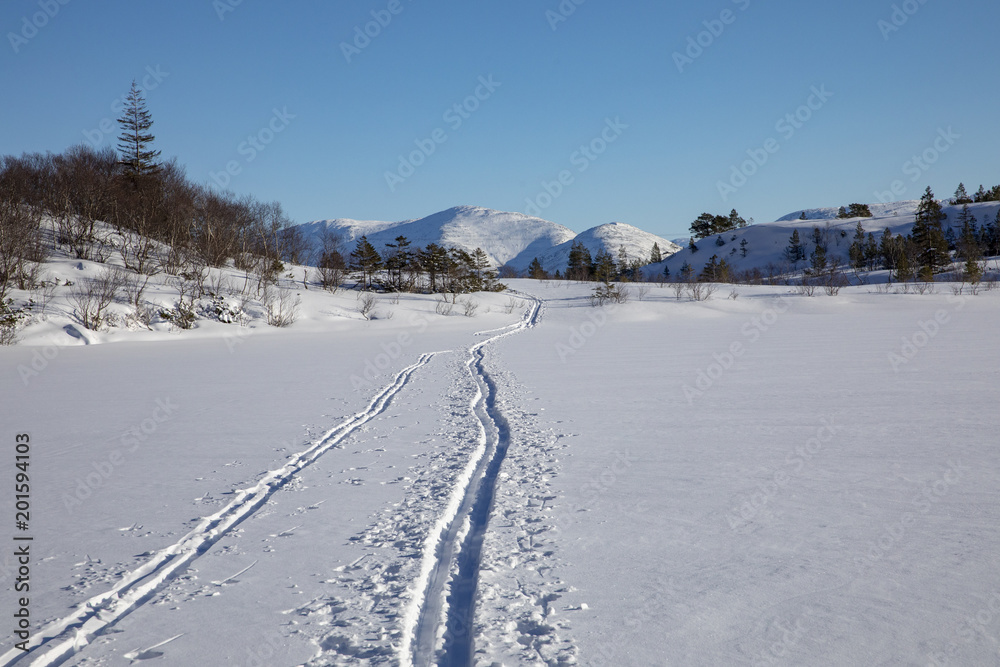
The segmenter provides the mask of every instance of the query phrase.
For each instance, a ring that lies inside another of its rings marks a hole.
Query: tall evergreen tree
[[[566,276],[568,280],[586,281],[590,279],[593,261],[589,250],[582,242],[574,241],[571,245],[568,261]]]
[[[593,271],[596,280],[608,283],[615,279],[618,270],[614,259],[611,254],[602,248],[600,249],[595,257]]]
[[[548,274],[537,257],[535,257],[530,264],[528,268],[528,277],[537,280],[543,280],[548,278]]]
[[[139,175],[156,174],[159,170],[160,166],[156,159],[160,156],[161,152],[150,147],[155,138],[150,132],[153,122],[140,89],[133,79],[122,114],[117,120],[122,130],[118,140],[118,149],[121,155],[120,162],[128,174]]]
[[[377,251],[366,238],[366,236],[362,236],[358,241],[356,245],[355,250],[351,252],[351,270],[361,272],[362,276],[362,285],[365,289],[371,286],[374,275],[383,265],[382,259]]]
[[[654,242],[654,244],[650,254],[650,263],[653,264],[661,262],[663,259],[661,250],[658,244],[658,242]]]
[[[919,268],[919,276],[921,280],[928,281],[933,280],[933,275],[944,269],[949,264],[948,245],[942,227],[944,216],[939,202],[935,199],[930,187],[928,185],[918,207],[915,222],[911,236],[917,250],[917,261]]]
[[[974,202],[979,203],[988,201],[989,195],[981,183],[978,190],[974,196]]]
[[[960,183],[955,193],[954,198],[954,205],[961,205],[970,203],[974,203],[967,193],[964,183]]]
[[[806,253],[801,241],[798,229],[794,229],[790,239],[789,244],[785,250],[785,258],[794,265],[805,259]]]

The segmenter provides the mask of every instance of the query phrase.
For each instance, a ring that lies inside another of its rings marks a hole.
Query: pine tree
[[[699,282],[717,282],[717,277],[719,265],[717,255],[713,255],[703,268],[698,278]]]
[[[149,131],[153,123],[141,91],[133,79],[130,91],[125,101],[125,106],[121,117],[116,120],[122,129],[117,142],[121,158],[119,162],[130,175],[146,175],[158,173],[160,166],[156,160],[162,152],[151,150],[150,146],[155,138]]]
[[[654,242],[654,244],[650,254],[650,263],[653,264],[661,262],[663,259],[661,250],[658,244],[658,242]]]
[[[543,267],[539,259],[536,256],[532,261],[528,268],[528,277],[537,280],[543,280],[548,278],[548,274]]]
[[[983,256],[976,228],[975,217],[970,214],[966,203],[959,217],[961,225],[961,235],[957,245],[958,255],[964,262],[964,273],[966,280],[973,284],[978,283],[982,275],[981,261]]]
[[[680,269],[679,277],[682,282],[691,282],[693,274],[693,267],[685,260]]]
[[[946,267],[949,261],[948,246],[941,225],[944,216],[939,202],[935,199],[930,187],[928,186],[919,204],[916,215],[916,219],[911,236],[917,250],[917,263],[919,267],[920,279],[928,282],[933,280],[933,275]]]
[[[715,242],[715,245],[719,247],[726,245],[726,243],[722,237],[722,235],[718,236]]]
[[[810,256],[810,268],[812,273],[817,275],[823,272],[827,266],[827,249],[825,245],[821,244],[817,244]]]
[[[367,239],[365,235],[358,240],[355,250],[351,252],[351,270],[361,272],[362,276],[362,287],[367,288],[371,286],[374,275],[382,266],[383,262],[380,256],[376,250]]]
[[[785,256],[793,265],[805,259],[806,256],[804,248],[801,243],[799,232],[796,228],[793,232],[790,238],[789,244],[785,250]]]
[[[988,201],[989,195],[981,183],[978,190],[974,196],[974,202],[979,203]]]
[[[954,198],[954,204],[959,205],[973,203],[973,201],[968,195],[964,183],[960,183],[955,193]]]
[[[867,240],[864,254],[866,267],[870,270],[874,269],[879,257],[879,250],[874,233],[869,232],[867,236]]]
[[[387,250],[385,261],[385,267],[388,271],[390,280],[398,291],[404,289],[403,270],[408,267],[412,259],[410,248],[411,243],[405,236],[401,235],[395,238],[395,243],[386,243]]]
[[[571,244],[566,275],[567,279],[572,280],[585,281],[590,279],[593,261],[589,250],[581,242],[575,241]]]
[[[861,270],[865,268],[866,264],[866,254],[865,231],[860,221],[856,225],[855,234],[851,245],[849,248],[849,259],[852,267],[856,270]]]
[[[604,248],[600,249],[595,257],[593,271],[595,279],[602,282],[608,283],[615,279],[617,268],[614,258]]]
[[[699,250],[697,246],[693,237],[689,239],[689,241],[688,250],[693,254],[697,252]]]
[[[800,215],[799,220],[807,220],[808,218],[805,211],[802,211]]]
[[[847,210],[845,207],[841,206],[839,209],[837,218],[841,219],[845,219],[849,217]]]
[[[740,241],[740,251],[743,258],[747,257],[748,251],[748,242],[745,238]]]

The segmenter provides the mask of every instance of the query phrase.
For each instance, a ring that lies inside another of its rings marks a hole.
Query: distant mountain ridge
[[[565,271],[573,240],[581,241],[594,255],[602,248],[616,257],[620,247],[624,246],[629,256],[648,261],[654,244],[658,244],[664,258],[681,248],[670,241],[623,223],[612,223],[601,225],[577,234],[568,228],[553,222],[520,213],[498,211],[476,206],[457,206],[420,219],[391,222],[344,219],[319,220],[296,226],[314,248],[319,247],[324,233],[334,234],[341,239],[342,248],[349,252],[360,237],[365,236],[379,251],[401,235],[409,239],[413,247],[423,247],[431,243],[471,251],[482,247],[495,266],[506,266],[522,272],[537,257],[547,271]]]

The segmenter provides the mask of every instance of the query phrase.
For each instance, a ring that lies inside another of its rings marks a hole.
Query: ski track
[[[0,664],[9,665],[31,661],[32,667],[48,667],[62,664],[85,647],[94,638],[149,600],[227,533],[258,510],[272,495],[295,477],[297,473],[314,462],[359,427],[383,412],[408,382],[413,373],[428,363],[436,353],[422,354],[417,362],[399,372],[372,400],[366,409],[346,419],[331,429],[307,449],[295,455],[282,467],[268,472],[253,487],[236,491],[236,498],[218,512],[202,519],[191,531],[177,542],[155,553],[147,562],[128,573],[110,590],[80,603],[74,613],[49,623],[32,636],[27,654],[14,647],[0,658]],[[59,642],[40,655],[36,651],[54,642]]]
[[[520,322],[471,347],[465,364],[478,389],[469,405],[478,422],[478,438],[476,448],[453,487],[444,511],[437,521],[423,548],[420,573],[403,620],[404,625],[399,660],[403,667],[437,664],[468,665],[472,658],[472,625],[481,545],[488,522],[495,484],[509,441],[506,423],[496,409],[496,386],[483,366],[484,348],[491,343],[533,327],[540,321],[542,309],[541,301],[529,295],[517,294],[532,303]]]

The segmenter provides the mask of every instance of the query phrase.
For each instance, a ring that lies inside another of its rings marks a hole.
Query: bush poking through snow
[[[301,300],[299,296],[294,294],[293,290],[285,288],[276,288],[266,287],[263,302],[266,312],[268,325],[281,328],[291,325],[297,318]]]
[[[70,300],[76,315],[85,328],[95,331],[100,329],[104,322],[106,309],[114,300],[118,291],[122,287],[127,275],[120,267],[106,267],[97,278],[82,280],[71,293]]]
[[[17,328],[21,320],[27,316],[23,310],[14,308],[12,298],[5,301],[0,301],[0,345],[14,345],[17,341]]]
[[[630,296],[630,292],[626,287],[619,285],[615,285],[605,282],[595,288],[591,296],[591,303],[593,307],[603,306],[608,303],[623,304],[627,302]]]
[[[515,309],[520,309],[524,307],[524,302],[519,299],[515,298],[514,296],[510,296],[504,308],[504,312],[508,315],[512,314]]]
[[[475,317],[477,311],[479,306],[479,303],[471,299],[463,299],[460,303],[463,307],[463,314],[467,317]]]
[[[695,301],[706,301],[710,299],[713,294],[717,291],[718,286],[712,283],[694,282],[686,283],[689,296]]]
[[[447,295],[442,294],[442,300],[437,302],[435,309],[436,313],[443,316],[449,316],[451,313],[453,308],[453,304],[447,300]]]
[[[367,320],[373,319],[374,315],[374,310],[378,303],[378,299],[374,293],[368,292],[359,293],[357,308],[358,312]]]

